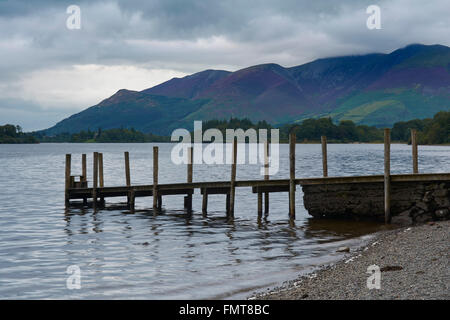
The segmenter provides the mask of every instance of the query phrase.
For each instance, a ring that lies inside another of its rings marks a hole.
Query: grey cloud
[[[421,0],[348,0],[342,1],[320,0],[219,0],[108,0],[98,1],[46,0],[38,1],[18,0],[10,1],[0,0],[0,97],[2,88],[7,88],[33,71],[69,67],[76,64],[134,65],[152,69],[169,69],[187,73],[191,73],[210,68],[233,70],[260,63],[272,62],[287,66],[297,65],[322,57],[373,52],[388,52],[411,43],[440,44],[449,45],[450,7],[447,0],[439,0],[425,3]],[[367,17],[365,10],[369,4],[378,4],[382,10],[382,30],[368,30],[365,25]],[[82,14],[82,30],[68,30],[65,26],[67,17],[66,8],[72,4],[80,5]]]
[[[0,98],[0,125],[9,124],[19,125],[27,131],[34,131],[49,127],[55,124],[64,118],[78,111],[74,109],[66,109],[62,110],[48,109],[43,108],[39,105],[33,102],[20,99],[4,99]]]
[[[375,51],[388,51],[411,42],[439,42],[448,45],[449,39],[445,33],[448,29],[448,7],[446,1],[435,1],[433,14],[418,19],[424,10],[422,1],[379,1],[381,8],[394,8],[392,14],[383,11],[383,30],[371,31],[365,28],[366,13],[365,9],[374,0],[323,1],[287,0],[283,1],[261,0],[233,0],[225,1],[185,0],[77,1],[82,10],[82,30],[70,31],[65,28],[66,13],[64,8],[72,2],[60,1],[45,1],[33,2],[19,1],[0,1],[0,49],[9,62],[0,61],[0,68],[3,74],[39,68],[68,64],[102,63],[107,64],[133,63],[150,64],[167,67],[172,64],[183,65],[181,71],[192,71],[192,64],[213,67],[219,65],[230,65],[236,68],[243,67],[255,61],[267,61],[273,57],[281,57],[281,61],[270,61],[282,64],[301,64],[312,58],[340,54],[361,53]],[[215,51],[214,46],[181,49],[170,44],[174,41],[194,42],[199,39],[214,37],[222,37],[235,44],[235,49],[225,51],[223,55]],[[23,46],[1,47],[1,41],[25,41]],[[147,46],[135,45],[130,40],[150,41]],[[155,47],[151,41],[166,42],[165,46]],[[417,32],[409,34],[404,32],[407,27]],[[440,22],[445,28],[439,27],[436,21]],[[407,6],[402,12],[401,5]],[[241,60],[232,60],[239,56]]]

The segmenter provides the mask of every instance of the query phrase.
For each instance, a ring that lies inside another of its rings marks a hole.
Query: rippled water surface
[[[256,198],[249,188],[238,188],[234,222],[227,222],[225,218],[225,195],[210,196],[207,219],[201,216],[201,198],[198,192],[194,195],[193,215],[189,216],[183,210],[183,196],[163,196],[163,213],[153,216],[151,198],[137,198],[136,213],[131,214],[123,207],[113,205],[126,200],[121,198],[107,199],[107,208],[94,213],[92,209],[72,208],[66,211],[64,207],[64,154],[72,153],[72,174],[81,174],[81,153],[88,153],[88,164],[92,164],[92,151],[104,153],[105,186],[125,185],[123,151],[130,151],[132,184],[152,184],[152,144],[41,144],[37,145],[0,145],[0,298],[109,299],[177,299],[244,298],[252,292],[294,277],[299,273],[308,271],[319,264],[335,260],[341,256],[335,252],[338,246],[356,244],[365,236],[384,227],[375,223],[319,221],[311,219],[303,207],[301,189],[297,192],[297,213],[295,221],[288,220],[288,197],[286,193],[270,194],[270,215],[257,219]],[[383,170],[383,145],[328,145],[329,176],[381,174]],[[419,168],[421,172],[450,172],[450,147],[432,146],[419,146]],[[312,177],[321,175],[321,160],[320,145],[297,145],[296,177]],[[186,182],[186,165],[175,165],[170,160],[171,144],[158,144],[160,148],[160,183]],[[228,180],[230,175],[229,165],[194,165],[194,181]],[[392,145],[392,173],[411,173],[411,148],[405,145]],[[81,271],[81,290],[69,290],[66,285],[67,269],[71,265],[78,265]],[[237,179],[259,179],[260,165],[239,165],[237,171]],[[275,178],[289,178],[288,145],[281,145],[280,171]],[[88,176],[91,181],[91,165],[88,165]]]

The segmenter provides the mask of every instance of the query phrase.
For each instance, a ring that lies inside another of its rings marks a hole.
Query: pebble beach
[[[351,248],[342,260],[332,265],[323,266],[315,272],[284,283],[280,286],[264,292],[254,294],[248,299],[265,300],[300,300],[304,299],[323,300],[387,300],[402,299],[425,300],[446,300],[450,298],[449,286],[450,280],[449,248],[450,244],[449,234],[450,221],[440,221],[381,232],[375,235],[369,243],[359,248]],[[368,267],[374,265],[379,267],[381,277],[379,289],[375,288],[369,289],[367,282],[372,273],[368,273]]]

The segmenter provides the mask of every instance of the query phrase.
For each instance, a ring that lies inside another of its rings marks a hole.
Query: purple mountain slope
[[[161,134],[178,127],[191,127],[193,120],[225,119],[231,117],[248,118],[252,120],[265,120],[273,124],[298,121],[310,117],[331,116],[334,120],[349,119],[358,123],[381,126],[387,126],[397,121],[418,118],[430,117],[439,110],[450,110],[450,48],[442,45],[425,45],[415,44],[396,50],[389,54],[372,54],[321,59],[298,66],[286,68],[276,64],[266,64],[249,67],[233,72],[218,70],[207,70],[181,78],[176,78],[140,92],[121,90],[98,105],[100,109],[94,115],[92,111],[95,106],[64,120],[46,131],[50,133],[73,132],[82,128],[96,128],[101,125],[104,129],[120,126],[129,127]],[[127,117],[130,113],[136,114],[138,119]],[[97,116],[103,121],[96,121]]]

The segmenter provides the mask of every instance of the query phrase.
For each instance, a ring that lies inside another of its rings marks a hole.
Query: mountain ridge
[[[442,45],[429,45],[413,44],[387,53],[376,53],[325,58],[318,59],[298,66],[286,67],[273,63],[262,64],[248,67],[233,72],[209,69],[180,78],[175,78],[150,88],[140,91],[122,89],[100,103],[63,120],[51,128],[44,130],[47,134],[53,134],[91,128],[133,127],[139,130],[156,134],[168,134],[172,130],[179,127],[191,129],[193,120],[227,119],[231,117],[248,118],[253,121],[265,120],[274,125],[291,122],[297,122],[307,118],[330,116],[336,121],[348,119],[361,124],[388,126],[397,121],[429,117],[441,110],[450,110],[450,48]]]

